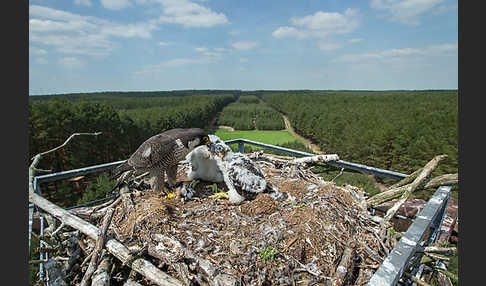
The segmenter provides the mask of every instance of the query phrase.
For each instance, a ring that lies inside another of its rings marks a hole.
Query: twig
[[[65,146],[73,137],[83,135],[91,135],[96,136],[101,134],[101,132],[97,132],[93,133],[75,133],[70,136],[64,143],[59,146],[47,151],[38,154],[34,156],[31,160],[33,160],[29,168],[29,190],[30,192],[34,192],[34,187],[33,183],[34,177],[37,171],[41,170],[40,169],[36,169],[36,167],[42,157],[43,156],[49,153],[56,151],[61,148]],[[47,170],[42,170],[42,172],[46,171]]]
[[[403,185],[396,187],[390,187],[389,190],[379,193],[371,197],[366,200],[368,207],[373,207],[378,205],[384,202],[400,197],[407,189],[409,185]],[[436,188],[442,185],[453,185],[458,183],[458,173],[454,174],[447,174],[432,178],[431,180],[426,183],[423,187],[421,186],[417,187],[417,189],[423,189]],[[422,168],[418,170],[424,170]]]
[[[82,232],[92,239],[97,240],[99,229],[95,226],[70,213],[56,205],[52,203],[36,193],[30,192],[29,195],[29,201],[63,221],[68,225]],[[150,262],[142,258],[138,258],[131,263],[130,267],[157,285],[183,285],[180,281],[163,272]],[[123,262],[127,261],[130,256],[130,252],[127,247],[114,238],[110,238],[105,244],[108,251]]]
[[[407,278],[411,279],[411,280],[419,285],[426,286],[431,286],[431,285],[418,278],[411,274],[407,272],[404,272],[404,274]]]
[[[101,227],[99,231],[97,242],[94,250],[93,251],[94,254],[92,255],[90,263],[81,282],[80,286],[86,286],[92,275],[96,269],[98,262],[98,258],[101,251],[104,246],[106,235],[108,228],[113,216],[114,212],[114,208],[109,208],[106,213]]]
[[[331,280],[329,282],[328,280],[328,285],[336,286],[340,286],[343,285],[347,274],[351,268],[353,262],[352,258],[354,257],[354,249],[348,246],[345,247],[341,260]]]
[[[331,182],[335,182],[333,181],[340,176],[340,174],[341,176],[344,170],[344,168],[341,168],[341,170],[339,174],[334,177],[331,181]]]
[[[412,193],[432,172],[437,166],[441,160],[445,159],[448,155],[440,155],[436,156],[424,166],[422,171],[417,177],[411,184],[407,185],[407,190],[403,193],[399,199],[387,212],[384,218],[380,224],[380,237],[383,238],[384,236],[386,227],[391,218],[392,218],[401,205],[405,202]]]

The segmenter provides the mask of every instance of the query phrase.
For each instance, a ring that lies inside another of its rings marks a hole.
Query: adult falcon
[[[187,154],[192,151],[195,147],[203,145],[210,146],[211,142],[207,133],[203,130],[199,128],[192,128],[186,129],[176,128],[164,132],[151,137],[141,144],[137,150],[132,154],[128,160],[114,169],[113,176],[118,178],[115,188],[136,171],[149,172],[150,180],[150,184],[153,191],[165,191],[164,184],[164,171],[167,175],[169,187],[176,185],[176,178],[179,162],[184,159]]]

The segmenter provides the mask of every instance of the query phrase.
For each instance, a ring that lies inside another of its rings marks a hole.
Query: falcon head
[[[215,136],[214,136],[211,144],[208,148],[212,154],[217,155],[222,159],[226,156],[228,152],[231,152],[231,148],[224,143],[219,137]]]
[[[203,146],[211,147],[212,143],[208,134],[205,132],[201,130],[202,131],[197,133],[200,133],[196,135],[193,139],[188,141],[188,144],[189,150],[192,150],[197,147],[200,146],[205,145]]]

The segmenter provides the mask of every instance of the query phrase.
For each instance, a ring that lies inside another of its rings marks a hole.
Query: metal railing
[[[396,285],[406,269],[408,268],[411,260],[416,255],[419,248],[427,245],[435,241],[440,234],[441,226],[452,188],[451,186],[440,186],[427,203],[422,211],[418,213],[413,222],[394,248],[374,274],[367,285]],[[97,172],[107,171],[126,161],[125,160],[119,161],[72,170],[45,175],[37,176],[34,179],[34,191],[40,194],[40,184]],[[340,160],[326,162],[327,164],[341,168],[348,169],[366,174],[373,174],[380,177],[390,178],[400,180],[408,176],[405,174]],[[251,145],[271,150],[282,152],[293,156],[300,157],[313,156],[314,154],[240,138],[225,141],[226,144],[238,144],[238,151],[244,154],[244,148],[245,144]],[[32,229],[33,211],[34,205],[29,205],[29,249],[30,247],[30,234]],[[41,218],[40,230],[40,234],[43,235],[43,221]],[[43,277],[42,263],[40,264],[40,279]],[[417,267],[411,270],[412,274],[418,271]],[[41,259],[45,257],[41,252]],[[87,203],[99,202],[99,200]],[[75,206],[67,209],[74,208],[79,206]]]

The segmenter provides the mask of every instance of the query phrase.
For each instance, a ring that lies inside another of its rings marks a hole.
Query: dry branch
[[[399,197],[408,189],[409,185],[404,185],[396,187],[390,187],[390,189],[381,193],[377,194],[372,197],[368,198],[366,202],[367,202],[368,207],[373,207],[385,202]],[[447,174],[436,177],[433,178],[429,181],[422,187],[418,187],[417,189],[423,189],[436,188],[443,185],[452,185],[458,183],[458,173],[454,174]],[[424,170],[422,168],[418,170]]]
[[[97,241],[98,235],[98,228],[95,226],[71,214],[37,194],[30,192],[28,201],[36,205],[40,208],[53,215],[62,221],[67,225],[79,230],[92,239]],[[158,285],[183,285],[181,282],[165,273],[148,261],[138,258],[131,263],[131,268],[133,269]],[[115,239],[112,238],[106,241],[106,247],[108,251],[124,263],[128,262],[131,258],[131,254],[128,248]]]
[[[339,160],[339,158],[337,154],[330,154],[326,155],[318,155],[307,157],[300,158],[290,161],[290,163],[295,164],[311,164],[319,162],[323,162],[325,163],[331,161],[335,161]]]
[[[405,178],[399,181],[393,185],[389,187],[390,190],[393,189],[406,185],[414,181],[418,175],[422,172],[423,168],[419,168],[419,169],[413,172],[413,173],[409,175]]]
[[[187,273],[184,273],[183,267],[176,262],[181,258],[186,258],[194,262],[202,271],[201,273],[205,275],[205,277],[211,284],[218,274],[218,267],[208,260],[200,257],[191,250],[185,247],[177,240],[169,235],[161,234],[154,234],[152,238],[159,243],[155,245],[149,245],[148,252],[149,250],[149,255],[162,259],[169,262],[175,263],[175,270],[183,277],[185,281],[189,280]],[[165,246],[170,244],[170,247]]]
[[[92,280],[91,286],[110,286],[110,277],[109,270],[110,272],[111,263],[110,259],[108,255],[104,255],[97,269],[94,273]]]
[[[339,286],[343,285],[346,277],[346,275],[351,269],[353,264],[354,250],[354,249],[348,246],[344,249],[343,254],[341,260],[334,274],[331,281],[329,281],[328,285],[331,286]]]
[[[408,198],[415,190],[432,172],[437,166],[441,160],[445,159],[448,155],[439,155],[435,157],[424,166],[422,172],[414,180],[411,184],[407,185],[407,189],[401,196],[397,202],[389,209],[384,217],[383,221],[381,222],[380,231],[381,236],[383,237],[387,224],[394,215],[399,208]]]
[[[424,286],[429,286],[431,285],[418,278],[414,276],[407,272],[404,272],[404,274],[407,278],[411,279],[411,280],[419,285]]]
[[[113,216],[114,210],[113,208],[109,208],[106,213],[99,233],[95,248],[93,252],[89,266],[84,275],[80,285],[84,286],[88,285],[88,281],[90,280],[92,275],[95,271],[98,264],[98,258],[103,248],[105,243],[106,235],[108,228]]]

